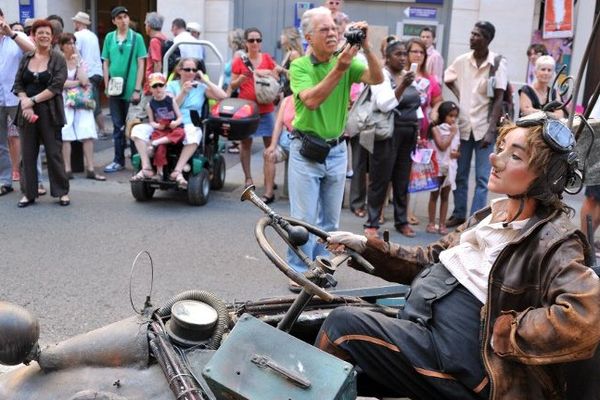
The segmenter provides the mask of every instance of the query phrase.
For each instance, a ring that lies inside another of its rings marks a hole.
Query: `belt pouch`
[[[315,136],[304,134],[302,137],[302,141],[300,150],[300,154],[306,158],[312,161],[318,162],[323,164],[328,155],[331,148],[329,144],[324,140]]]

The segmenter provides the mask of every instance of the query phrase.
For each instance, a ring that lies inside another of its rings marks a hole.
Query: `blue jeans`
[[[454,197],[454,210],[451,217],[466,219],[468,191],[468,186],[471,162],[473,151],[475,154],[475,163],[476,185],[469,216],[473,214],[487,205],[487,185],[491,168],[489,156],[493,151],[495,145],[490,145],[485,148],[481,148],[481,141],[475,141],[472,134],[469,140],[461,140],[460,149],[460,156],[458,160],[458,166],[456,180],[456,190],[453,191]]]
[[[289,165],[288,170],[290,209],[291,216],[317,226],[321,229],[327,231],[333,231],[338,229],[339,221],[343,199],[346,175],[347,155],[346,144],[343,142],[332,148],[324,164],[311,161],[300,155],[301,140],[293,139],[290,145]],[[317,243],[315,236],[311,235],[310,240],[300,248],[311,260],[320,255],[329,254],[323,244]],[[301,273],[306,271],[307,267],[296,254],[288,249],[288,262],[294,270]]]
[[[0,106],[0,186],[7,186],[12,187],[12,166],[9,153],[8,140],[8,117],[10,116],[13,121],[15,120],[17,106]]]
[[[114,152],[114,157],[113,161],[123,166],[125,165],[125,151],[126,143],[125,132],[126,118],[129,106],[129,102],[119,97],[109,97],[109,107],[114,128],[113,132]]]

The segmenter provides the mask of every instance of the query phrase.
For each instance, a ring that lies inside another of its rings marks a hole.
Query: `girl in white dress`
[[[439,233],[443,235],[448,233],[445,223],[448,207],[450,191],[455,189],[455,183],[457,168],[457,160],[459,155],[460,137],[458,133],[457,121],[459,109],[457,105],[450,101],[445,101],[439,106],[438,113],[438,119],[434,124],[431,129],[433,141],[439,166],[439,178],[441,183],[439,189],[431,192],[428,206],[429,222],[426,228],[426,232],[431,233]],[[440,197],[440,204],[439,227],[436,231],[435,225],[436,207],[438,197]]]

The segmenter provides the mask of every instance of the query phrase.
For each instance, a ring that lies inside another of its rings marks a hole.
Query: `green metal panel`
[[[206,366],[202,373],[211,389],[218,399],[239,400],[253,399],[270,400],[288,399],[293,400],[350,400],[356,398],[356,373],[352,365],[314,347],[245,313],[236,324],[234,329]]]

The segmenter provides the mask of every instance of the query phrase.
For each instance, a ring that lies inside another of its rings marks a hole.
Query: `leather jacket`
[[[565,363],[593,357],[600,339],[600,280],[589,266],[590,262],[585,256],[590,250],[584,235],[572,225],[564,213],[556,211],[544,216],[533,216],[515,239],[502,250],[492,266],[489,277],[487,303],[481,308],[481,356],[491,384],[490,400],[505,399],[564,399],[568,390],[563,369]],[[375,274],[390,281],[409,284],[422,268],[439,261],[439,252],[459,243],[460,234],[483,220],[491,211],[489,207],[478,212],[454,232],[427,246],[411,247],[388,243],[376,238],[369,238],[362,254],[376,269]]]

